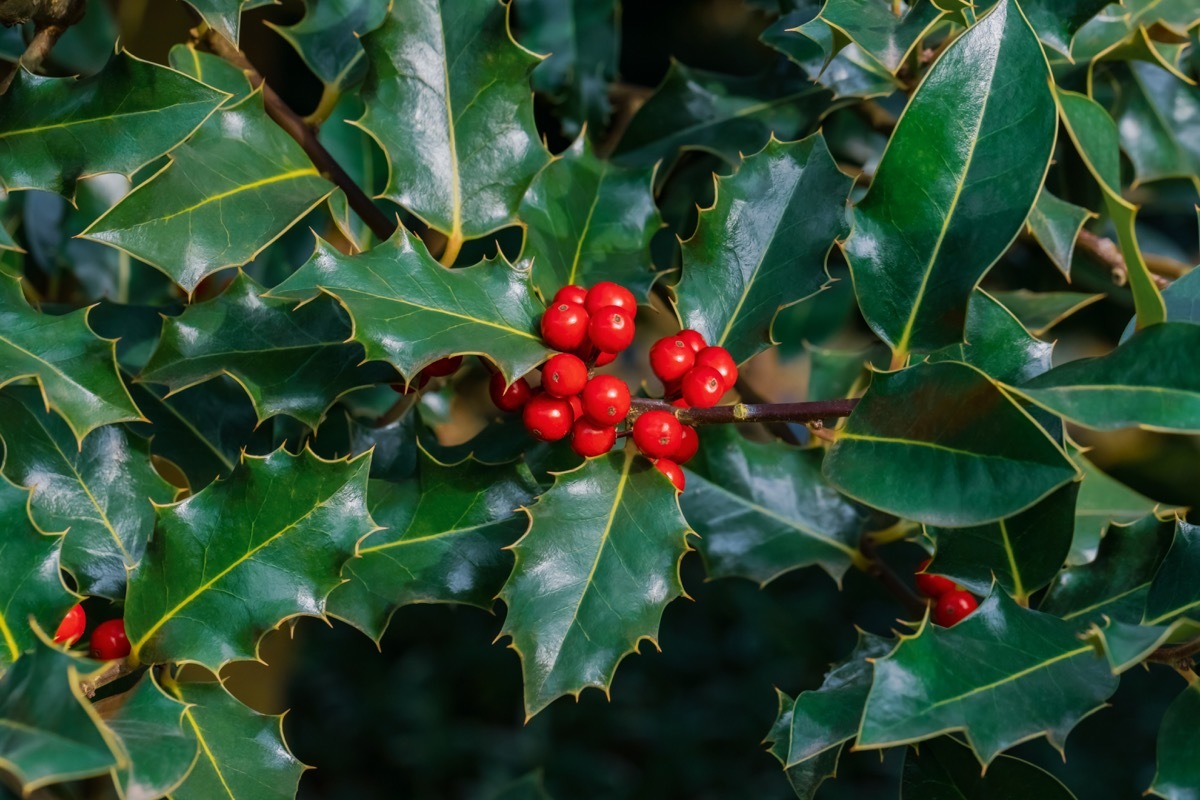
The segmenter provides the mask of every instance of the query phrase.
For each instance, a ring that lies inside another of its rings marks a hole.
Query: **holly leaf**
[[[230,62],[214,54],[198,51],[194,44],[175,44],[169,52],[168,59],[172,68],[228,95],[221,104],[225,106],[235,105],[245,99],[254,88],[243,71]]]
[[[1070,58],[1073,40],[1079,29],[1105,9],[1114,0],[1023,0],[1021,6],[1025,15],[1043,42],[1063,55]]]
[[[1200,527],[1180,520],[1177,524],[1173,541],[1151,583],[1142,620],[1143,625],[1159,625],[1171,621],[1200,606],[1200,588],[1195,580],[1196,571],[1200,566]]]
[[[1088,294],[1073,292],[1036,292],[1023,289],[1014,291],[993,291],[992,296],[1013,314],[1032,335],[1041,337],[1060,322],[1079,311],[1104,298],[1105,294]]]
[[[1069,280],[1076,241],[1085,222],[1096,215],[1087,209],[1062,200],[1043,188],[1026,222],[1030,233],[1061,273]]]
[[[871,385],[827,454],[823,471],[835,488],[859,501],[907,519],[948,527],[978,525],[1017,514],[1077,477],[1077,471],[1060,447],[990,379],[973,367],[951,362],[921,364],[898,372],[873,374]]]
[[[14,483],[30,488],[29,515],[35,525],[43,531],[66,531],[61,548],[62,566],[71,573],[83,593],[119,600],[124,596],[127,571],[140,562],[153,529],[154,517],[152,502],[166,503],[174,499],[175,490],[152,469],[147,446],[118,426],[107,426],[90,434],[78,447],[62,418],[42,410],[38,393],[30,387],[10,387],[0,394],[0,436],[5,446],[4,475]]]
[[[225,99],[221,93],[175,71],[133,57],[123,52],[114,55],[102,71],[86,78],[49,78],[20,69],[8,91],[0,97],[0,185],[7,189],[40,189],[74,197],[77,179],[104,173],[117,173],[128,177],[190,136]]]
[[[1083,478],[1076,507],[1076,522],[1068,563],[1074,565],[1087,563],[1096,557],[1097,549],[1106,528],[1111,524],[1128,524],[1154,513],[1158,507],[1158,502],[1144,496],[1108,475],[1097,467],[1079,451],[1072,448],[1071,457],[1083,474]]]
[[[205,22],[235,45],[239,44],[240,18],[242,11],[275,4],[278,0],[186,0],[203,18]]]
[[[1173,281],[1161,293],[1166,306],[1168,319],[1172,322],[1200,325],[1200,270],[1193,269]],[[1136,318],[1130,320],[1121,337],[1122,344],[1136,332]]]
[[[289,42],[312,72],[326,87],[326,93],[334,96],[361,81],[367,70],[366,54],[360,40],[362,36],[378,28],[383,22],[387,13],[388,0],[305,0],[305,15],[299,22],[288,26],[265,23]]]
[[[839,583],[850,565],[863,561],[856,547],[866,520],[866,511],[837,493],[821,475],[822,451],[797,449],[776,441],[768,443],[751,442],[727,425],[702,429],[699,457],[689,466],[688,487],[679,500],[685,516],[699,537],[698,546],[710,578],[741,576],[765,585],[783,573],[806,566],[818,565]]]
[[[204,277],[225,268],[247,263],[328,196],[334,186],[320,175],[299,145],[266,115],[260,91],[255,91],[238,104],[222,106],[188,141],[170,153],[170,164],[133,190],[80,235],[116,247],[161,270],[190,294]]]
[[[1021,608],[1002,591],[994,590],[972,615],[950,629],[924,622],[916,635],[905,637],[891,654],[874,662],[874,677],[863,716],[856,749],[875,749],[923,740],[948,732],[961,731],[985,768],[1004,749],[1043,734],[1060,753],[1068,733],[1080,720],[1102,707],[1119,683],[1091,645],[1080,641],[1077,626],[1041,612]]]
[[[491,0],[440,0],[426,3],[393,3],[382,26],[362,40],[371,64],[361,93],[367,109],[358,123],[378,141],[390,163],[389,181],[382,196],[403,206],[449,238],[444,259],[449,265],[464,239],[479,237],[515,222],[517,208],[531,180],[549,158],[535,127],[528,76],[540,59],[513,41],[507,20],[508,6]]]
[[[977,283],[1017,236],[1037,198],[1055,145],[1056,119],[1048,66],[1037,38],[1013,0],[1001,0],[991,12],[950,45],[928,73],[897,126],[865,198],[854,207],[854,229],[844,246],[862,311],[871,328],[898,354],[931,350],[961,342],[968,301]],[[873,3],[881,13],[888,13],[885,4]],[[1005,77],[1020,74],[1020,81]]]
[[[900,14],[895,14],[891,6],[871,0],[827,0],[816,18],[798,28],[798,32],[824,47],[826,60],[830,60],[844,47],[853,43],[893,74],[899,70],[914,47],[943,18],[943,11],[927,0],[900,3]]]
[[[259,638],[287,618],[303,615],[324,616],[327,595],[340,583],[343,563],[355,554],[356,543],[376,528],[366,508],[366,483],[370,457],[328,463],[307,451],[295,457],[281,449],[265,457],[245,456],[233,475],[176,504],[156,507],[158,531],[143,559],[131,573],[124,617],[134,657],[145,663],[176,661],[200,663],[214,672],[230,660],[255,658]]]
[[[446,356],[470,353],[488,356],[511,382],[552,355],[541,341],[537,325],[544,307],[533,297],[528,274],[512,268],[503,258],[456,270],[441,268],[414,235],[401,229],[388,242],[356,256],[345,256],[320,239],[313,257],[293,275],[270,291],[267,296],[303,300],[324,291],[336,297],[351,315],[354,339],[363,345],[368,359],[389,362],[411,380],[422,367]]]
[[[699,330],[711,345],[725,347],[739,363],[774,344],[771,327],[779,310],[818,292],[830,280],[824,264],[835,240],[846,232],[846,201],[854,181],[839,171],[821,134],[791,144],[772,139],[761,152],[746,159],[736,175],[718,180],[716,201],[712,207],[701,211],[695,234],[682,244],[683,277],[674,290],[675,305],[682,327]]]
[[[261,800],[289,800],[295,796],[300,778],[307,767],[294,757],[284,740],[281,716],[260,714],[244,705],[228,693],[220,683],[177,683],[171,690],[177,699],[188,706],[183,716],[185,732],[193,734],[199,745],[200,754],[186,779],[170,796],[175,800],[208,800],[223,796]]]
[[[198,742],[190,729],[186,731],[181,727],[186,708],[184,704],[167,695],[159,686],[151,669],[128,692],[96,701],[95,708],[128,757],[128,763],[114,771],[114,779],[121,797],[127,800],[152,800],[171,794],[184,780],[199,755]]]
[[[1167,71],[1151,64],[1132,61],[1115,73],[1119,94],[1114,116],[1122,148],[1133,163],[1136,176],[1135,185],[1163,179],[1182,178],[1200,184],[1200,90]]]
[[[1161,724],[1157,740],[1156,770],[1153,782],[1147,792],[1169,800],[1185,800],[1195,795],[1195,787],[1200,785],[1200,745],[1190,733],[1194,730],[1194,723],[1200,713],[1200,686],[1193,682],[1186,685],[1183,691],[1168,707]]]
[[[995,379],[1007,383],[1021,383],[1050,370],[1053,345],[1033,337],[1013,314],[985,291],[978,289],[972,294],[967,316],[963,342],[936,351],[929,356],[929,361],[959,361],[973,365]]]
[[[522,257],[532,259],[532,281],[544,298],[550,299],[560,287],[570,284],[589,286],[601,280],[611,280],[633,291],[640,301],[645,299],[656,276],[649,252],[650,240],[664,224],[653,199],[654,169],[625,169],[596,157],[586,136],[580,135],[565,153],[553,159],[531,182],[518,213],[527,230]]]
[[[646,460],[628,449],[587,460],[577,470],[556,475],[554,485],[529,509],[530,529],[513,546],[515,565],[499,596],[509,610],[500,636],[508,636],[522,663],[526,717],[531,718],[560,695],[577,695],[591,685],[607,692],[618,663],[645,639],[655,643],[661,616],[668,602],[684,594],[678,566],[686,550],[688,527],[679,509],[671,483]]]
[[[246,391],[254,405],[259,423],[275,414],[287,414],[316,429],[331,404],[353,389],[400,380],[395,372],[382,363],[363,364],[363,348],[346,342],[352,330],[335,301],[324,296],[295,308],[293,302],[260,296],[265,289],[243,272],[239,274],[221,295],[211,300],[189,305],[180,316],[165,318],[162,336],[138,380],[164,384],[174,393],[223,374],[234,378]]]
[[[513,465],[489,466],[471,460],[455,465],[441,464],[423,451],[420,457],[420,484],[373,481],[369,485],[370,513],[384,527],[369,536],[359,547],[359,557],[348,562],[343,574],[347,580],[330,596],[329,613],[354,625],[378,643],[397,607],[414,603],[461,603],[489,610],[512,567],[512,557],[503,550],[528,528],[528,517],[520,511],[538,491],[528,472]]]
[[[1049,772],[1027,761],[1002,754],[983,772],[971,749],[950,736],[943,736],[906,750],[901,780],[900,800],[987,800],[991,798],[1020,797],[1041,800],[1075,800],[1075,795]]]
[[[854,43],[838,48],[835,42],[836,32],[827,24],[803,26],[812,20],[815,8],[809,7],[784,14],[763,32],[760,38],[762,42],[783,53],[817,82],[829,88],[837,98],[846,97],[868,98],[889,95],[898,89],[900,84],[888,69]]]

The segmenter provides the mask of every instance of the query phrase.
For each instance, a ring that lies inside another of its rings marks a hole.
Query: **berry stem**
[[[680,422],[689,425],[736,424],[792,422],[797,423],[811,423],[822,419],[848,416],[858,403],[858,399],[846,399],[806,402],[738,404],[705,408],[681,408],[673,406],[665,400],[636,398],[631,401],[630,419],[648,411],[659,410],[672,412]]]

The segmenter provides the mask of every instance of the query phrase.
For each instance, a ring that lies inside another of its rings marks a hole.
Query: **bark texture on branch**
[[[671,412],[683,423],[690,425],[769,423],[814,423],[825,419],[849,416],[858,403],[858,399],[844,399],[808,402],[738,404],[701,409],[676,407],[663,400],[640,398],[634,398],[631,403],[630,419],[646,411],[659,410]]]

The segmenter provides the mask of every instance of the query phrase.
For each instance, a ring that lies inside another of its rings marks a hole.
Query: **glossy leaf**
[[[1175,280],[1163,290],[1162,295],[1167,311],[1167,316],[1170,321],[1200,325],[1200,270],[1193,269]],[[1136,330],[1136,319],[1131,319],[1122,335],[1121,344],[1130,338]]]
[[[30,488],[29,515],[42,531],[65,531],[61,551],[62,566],[71,574],[83,592],[115,599],[123,598],[127,572],[141,560],[154,526],[153,502],[166,503],[174,499],[175,490],[152,469],[147,446],[118,426],[108,426],[89,434],[78,447],[62,419],[43,410],[37,392],[30,387],[10,387],[0,394],[0,436],[5,446],[4,474],[10,481]]]
[[[172,68],[192,77],[201,82],[230,96],[223,101],[222,105],[227,106],[235,105],[246,98],[251,92],[253,88],[245,74],[233,64],[214,54],[199,51],[194,44],[177,44],[169,51],[169,62]]]
[[[297,52],[311,71],[328,87],[327,92],[339,92],[361,80],[367,69],[366,59],[360,38],[382,24],[387,12],[388,0],[305,0],[306,13],[302,20],[289,26],[268,25],[278,32]]]
[[[1021,4],[1023,11],[1043,42],[1067,57],[1071,54],[1071,47],[1075,34],[1081,27],[1107,7],[1114,0],[1024,0]]]
[[[186,0],[195,10],[201,14],[204,20],[220,34],[235,44],[239,43],[240,19],[242,11],[276,3],[279,0]]]
[[[918,365],[898,372],[874,374],[869,390],[848,420],[826,458],[823,472],[834,486],[851,497],[904,518],[949,527],[961,527],[986,523],[1018,513],[1078,476],[1076,470],[1056,443],[984,374],[967,365],[947,362]]]
[[[831,58],[837,50],[849,43],[854,43],[893,73],[899,70],[910,52],[944,15],[931,0],[916,0],[900,3],[901,14],[897,15],[889,4],[873,2],[869,0],[827,0],[818,17],[800,28],[799,32],[820,42],[829,35],[819,30],[820,25],[832,30],[831,50],[827,51],[827,58]]]
[[[524,374],[552,354],[541,342],[538,325],[543,308],[534,298],[527,273],[516,270],[501,259],[451,271],[437,265],[419,239],[402,229],[389,242],[357,256],[343,256],[325,241],[318,241],[316,253],[299,271],[269,292],[268,296],[304,300],[324,291],[335,296],[349,312],[354,326],[354,338],[365,347],[367,359],[388,361],[411,380],[421,368],[445,356],[468,353],[487,355],[511,381]]]
[[[1190,735],[1200,711],[1200,685],[1193,683],[1186,685],[1183,691],[1171,704],[1164,715],[1157,739],[1157,767],[1153,782],[1147,793],[1171,800],[1190,800],[1196,796],[1196,787],[1200,785],[1200,746],[1194,736]]]
[[[863,314],[873,330],[899,354],[934,349],[960,342],[969,298],[974,287],[1020,231],[1037,198],[1054,147],[1056,122],[1047,63],[1037,38],[1014,0],[1002,0],[989,14],[951,44],[928,73],[897,126],[866,196],[854,209],[854,230],[844,247]],[[924,189],[914,194],[915,183]]]
[[[1175,537],[1152,581],[1147,598],[1143,624],[1150,625],[1159,625],[1200,607],[1200,589],[1195,578],[1200,565],[1200,526],[1181,521],[1176,525]]]
[[[147,672],[129,692],[96,702],[96,709],[129,758],[129,764],[114,771],[114,779],[124,800],[152,800],[169,794],[182,783],[199,755],[198,742],[190,729],[183,729],[184,704],[167,695],[158,685],[152,672]]]
[[[874,679],[865,709],[857,743],[858,749],[879,748],[923,740],[947,732],[962,731],[981,763],[988,766],[1000,752],[1026,739],[1044,735],[1060,752],[1070,730],[1083,718],[1099,708],[1116,689],[1118,680],[1089,644],[1079,641],[1076,626],[1051,616],[1019,607],[1003,591],[993,591],[969,617],[951,628],[941,628],[926,622],[915,636],[905,637],[891,654],[874,662]]]
[[[746,160],[735,176],[719,179],[715,205],[701,212],[696,233],[683,244],[683,277],[673,291],[681,327],[698,330],[710,344],[725,347],[738,362],[744,361],[772,344],[771,327],[779,310],[819,291],[829,279],[824,264],[835,239],[845,233],[845,204],[853,181],[839,171],[820,134],[795,143],[783,143],[773,139],[764,150]]]
[[[1013,314],[990,295],[982,290],[976,290],[971,298],[967,316],[963,343],[940,349],[929,356],[930,361],[959,361],[973,365],[995,379],[1008,383],[1021,383],[1050,370],[1053,345],[1033,337]]]
[[[591,685],[607,692],[618,663],[645,639],[655,642],[661,616],[668,603],[683,594],[678,565],[687,549],[688,527],[678,507],[673,487],[663,474],[631,449],[588,460],[579,469],[556,476],[554,486],[528,510],[532,521],[528,532],[512,546],[516,563],[499,596],[509,609],[500,635],[509,637],[522,662],[526,716],[531,718],[556,698],[568,694],[575,696]]]
[[[0,97],[0,184],[8,189],[39,189],[74,196],[76,180],[105,172],[129,176],[191,135],[225,99],[219,92],[166,68],[119,53],[96,75],[80,79],[40,77],[20,69],[10,89]]]
[[[1069,279],[1076,240],[1086,221],[1095,215],[1089,210],[1061,200],[1043,188],[1027,221],[1030,232],[1057,268]]]
[[[906,751],[901,781],[900,800],[999,800],[1003,798],[1020,797],[1030,800],[1075,800],[1075,795],[1050,773],[1031,763],[1008,755],[1000,755],[983,773],[977,759],[970,749],[951,737],[940,737]]]
[[[813,565],[821,566],[838,583],[848,568],[862,559],[856,547],[865,522],[865,511],[836,492],[821,475],[821,450],[801,450],[779,442],[763,443],[748,441],[730,426],[714,426],[701,430],[701,450],[695,462],[689,464],[688,487],[679,500],[687,521],[700,537],[697,543],[710,578],[741,576],[763,585],[790,570]]]
[[[1155,512],[1158,505],[1154,500],[1144,496],[1102,471],[1078,451],[1072,450],[1070,456],[1084,475],[1077,503],[1075,529],[1068,563],[1075,565],[1087,563],[1096,557],[1097,548],[1107,526],[1111,524],[1128,524]]]
[[[836,97],[858,97],[867,98],[887,95],[899,89],[899,82],[884,65],[862,50],[857,44],[849,43],[839,49],[835,43],[836,32],[826,24],[803,25],[812,21],[814,8],[808,7],[787,13],[774,22],[760,37],[763,42],[785,54],[817,82],[830,89]],[[829,56],[836,49],[836,55]]]
[[[1084,635],[1104,654],[1114,675],[1119,675],[1146,660],[1155,650],[1172,641],[1189,641],[1200,635],[1200,624],[1183,616],[1166,625],[1152,625],[1125,623],[1112,618],[1093,625]]]
[[[1200,182],[1200,90],[1160,67],[1142,62],[1129,62],[1127,68],[1118,72],[1119,88],[1118,106],[1114,113],[1122,148],[1133,162],[1138,184],[1175,177]]]
[[[1092,304],[1104,298],[1104,294],[1088,294],[1072,292],[1034,292],[1027,290],[992,292],[993,297],[1011,312],[1032,335],[1041,337],[1061,321]]]
[[[156,508],[159,529],[144,558],[131,575],[124,619],[135,658],[149,664],[168,660],[198,662],[214,672],[229,660],[254,658],[260,636],[287,618],[302,615],[323,616],[327,596],[341,581],[342,565],[355,553],[356,543],[376,528],[366,508],[366,481],[370,458],[328,463],[307,452],[295,457],[280,449],[265,457],[246,456],[234,474],[179,503]]]

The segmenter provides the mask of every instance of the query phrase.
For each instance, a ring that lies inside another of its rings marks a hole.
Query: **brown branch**
[[[98,689],[133,672],[136,668],[129,665],[127,661],[123,660],[114,665],[91,681],[81,681],[81,689],[86,697],[92,698]]]
[[[1190,667],[1193,661],[1193,657],[1200,653],[1200,637],[1178,645],[1166,645],[1158,648],[1150,653],[1145,660],[1151,662],[1168,664],[1174,666]]]
[[[768,423],[764,426],[776,437],[795,446],[801,446],[806,444],[791,426],[785,423]],[[763,395],[743,377],[739,377],[735,388],[740,397],[744,402],[754,404],[761,404],[770,402],[768,398]]]
[[[679,408],[663,400],[643,398],[634,398],[631,403],[630,420],[647,411],[660,410],[672,412],[680,422],[690,425],[769,423],[813,423],[829,418],[845,417],[851,413],[859,401],[855,399],[848,399],[806,402],[748,404],[744,403],[708,408]]]
[[[1081,229],[1076,242],[1076,247],[1084,254],[1096,262],[1109,268],[1117,285],[1123,286],[1128,283],[1128,268],[1124,258],[1118,246],[1110,239],[1099,236],[1086,229]],[[1151,277],[1160,289],[1170,284],[1170,279],[1152,273]]]
[[[6,92],[20,69],[24,68],[31,72],[38,71],[58,40],[70,26],[81,20],[86,8],[84,0],[51,0],[27,6],[19,3],[6,3],[0,0],[0,9],[7,13],[0,13],[0,21],[7,25],[32,19],[35,25],[35,33],[18,62],[0,80],[0,96]],[[17,11],[29,13],[27,17]]]

